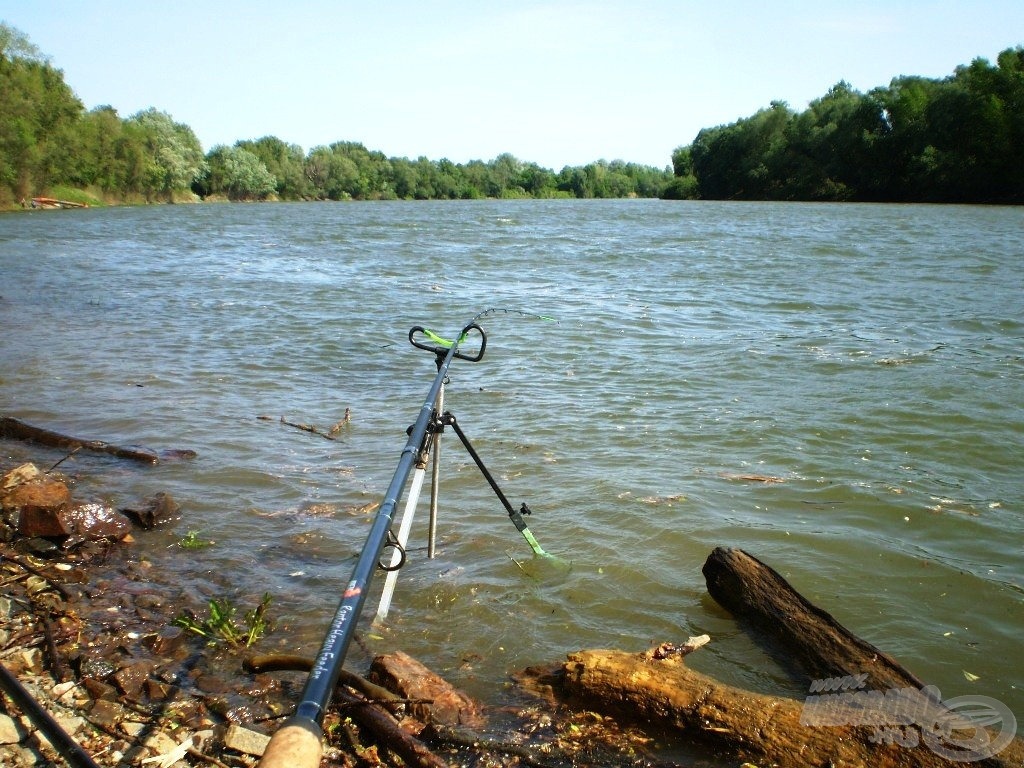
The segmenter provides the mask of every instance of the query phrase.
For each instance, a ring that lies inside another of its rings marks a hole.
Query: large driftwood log
[[[726,685],[686,667],[677,655],[659,660],[650,653],[632,654],[620,651],[592,650],[570,654],[566,663],[548,674],[528,672],[528,684],[547,684],[592,708],[606,708],[673,729],[702,741],[721,758],[737,761],[748,760],[757,764],[802,768],[833,766],[888,768],[936,768],[955,764],[940,752],[946,743],[933,731],[917,730],[914,726],[818,725],[809,721],[804,702],[753,693]],[[975,765],[1008,767],[1022,765],[1024,753],[1019,742],[1012,742],[996,758],[978,759]],[[922,721],[940,715],[934,711],[916,713]],[[862,710],[847,710],[844,714],[866,716]],[[841,720],[844,712],[833,711]]]
[[[756,638],[770,641],[765,644],[783,665],[807,674],[807,681],[858,676],[859,688],[882,690],[911,687],[921,689],[924,683],[884,652],[850,632],[828,613],[808,601],[772,568],[740,549],[718,547],[711,554],[702,568],[710,595],[721,605],[757,631]]]
[[[572,653],[565,664],[549,671],[527,671],[523,680],[530,688],[549,687],[594,709],[607,708],[635,719],[657,723],[703,742],[720,756],[777,766],[878,766],[882,768],[929,768],[967,762],[986,767],[1024,767],[1024,745],[1014,737],[1017,722],[1006,706],[985,697],[960,697],[943,703],[937,690],[926,685],[884,652],[845,629],[834,618],[802,597],[773,569],[741,550],[718,548],[709,557],[703,569],[711,595],[786,654],[788,663],[819,683],[819,690],[802,701],[759,694],[731,687],[685,667],[679,655],[661,653],[662,649],[642,654],[597,650]]]
[[[31,442],[72,451],[81,449],[108,454],[120,458],[156,465],[159,459],[157,454],[146,449],[132,446],[120,446],[97,440],[86,440],[69,436],[53,431],[34,426],[13,417],[0,417],[0,437]]]

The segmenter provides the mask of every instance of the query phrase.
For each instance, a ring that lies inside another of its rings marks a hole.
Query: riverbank
[[[281,685],[265,676],[237,678],[216,671],[212,661],[230,650],[205,647],[174,621],[182,606],[174,598],[175,590],[132,545],[140,528],[119,526],[68,536],[44,528],[29,529],[25,510],[38,510],[54,499],[53,485],[66,487],[73,498],[76,478],[50,473],[48,486],[36,482],[30,493],[21,478],[36,474],[23,465],[17,469],[1,468],[4,505],[0,566],[5,592],[0,602],[0,660],[28,694],[100,766],[135,765],[163,755],[191,753],[195,759],[214,764],[253,765],[255,748],[239,740],[244,731],[235,726],[261,719],[265,727],[286,708]],[[38,717],[5,699],[0,716],[0,764],[14,767],[52,764],[54,734]],[[95,517],[114,519],[111,514],[97,514],[98,503],[86,503]],[[258,745],[266,738],[253,730],[247,742]]]
[[[257,658],[251,654],[272,649],[256,645],[263,631],[249,613],[245,619],[254,647],[223,632],[236,608],[226,600],[216,601],[229,620],[203,619],[200,605],[190,610],[170,574],[163,574],[133,547],[148,527],[168,522],[177,507],[164,493],[125,510],[102,509],[103,504],[74,499],[79,478],[25,464],[15,467],[0,462],[0,576],[6,589],[0,601],[0,663],[8,673],[0,703],[0,764],[13,768],[69,763],[74,766],[178,765],[255,766],[271,735],[294,707],[305,676],[275,665],[273,653]],[[630,754],[634,765],[655,765],[638,754],[651,740],[637,729],[620,727],[612,718],[588,712],[553,711],[532,696],[517,693],[518,709],[505,711],[486,732],[450,730],[468,720],[482,728],[481,708],[403,653],[375,659],[377,671],[398,665],[404,671],[392,680],[411,712],[394,723],[391,737],[382,739],[353,708],[352,695],[341,693],[325,719],[324,766],[410,765],[396,744],[405,732],[421,733],[429,721],[431,749],[444,760],[488,760],[487,765],[555,765],[572,758],[579,765],[617,764],[617,755]],[[453,699],[461,702],[450,723],[444,722],[438,708]],[[178,544],[183,554],[202,543],[190,536]],[[430,686],[430,695],[409,693],[409,685]],[[67,511],[88,509],[88,522]],[[70,533],[54,529],[63,524]]]
[[[70,208],[86,208],[125,207],[167,204],[188,204],[206,202],[227,202],[226,198],[215,196],[203,198],[191,192],[182,191],[163,198],[148,198],[141,194],[113,195],[97,188],[81,188],[61,186],[17,198],[0,195],[0,212],[16,212],[50,210],[58,210]]]

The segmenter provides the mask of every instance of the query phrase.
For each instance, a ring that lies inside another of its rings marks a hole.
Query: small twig
[[[0,560],[6,560],[15,564],[32,574],[37,576],[45,581],[62,596],[65,600],[70,601],[73,597],[70,592],[61,584],[48,577],[45,573],[38,569],[9,554],[0,553]]]
[[[46,648],[50,657],[51,665],[51,670],[55,678],[61,682],[63,682],[69,679],[68,671],[58,650],[51,623],[48,616],[40,613],[39,618],[42,625]]]
[[[219,767],[220,768],[231,768],[228,765],[215,757],[208,755],[193,747],[189,747],[187,751],[189,755]]]
[[[32,574],[26,572],[18,575],[13,575],[6,579],[2,582],[0,582],[0,587],[5,587],[12,584],[28,579]]]
[[[351,413],[349,408],[346,408],[343,418],[337,422],[326,432],[314,425],[291,422],[281,416],[279,420],[281,424],[288,426],[320,436],[328,440],[336,440],[342,429],[350,423],[351,419]],[[271,421],[271,417],[261,415],[257,417],[258,420]]]
[[[66,455],[55,463],[48,469],[43,474],[48,474],[52,472],[61,464],[65,461],[73,456],[81,450],[82,446],[78,445]]]

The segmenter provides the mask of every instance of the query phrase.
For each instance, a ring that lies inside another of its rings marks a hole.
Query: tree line
[[[675,178],[664,193],[666,197],[715,199],[991,203],[1024,204],[1024,47],[1000,52],[995,65],[980,57],[945,79],[903,76],[863,94],[841,81],[800,113],[779,102],[731,124],[701,130],[689,146],[678,148],[672,155]]]
[[[389,157],[355,142],[340,141],[308,151],[273,136],[216,146],[206,153],[191,128],[154,107],[124,118],[108,105],[86,110],[45,55],[20,31],[0,21],[0,208],[41,193],[72,198],[77,194],[124,202],[173,200],[196,195],[209,199],[284,200],[662,197],[672,199],[706,199],[1024,203],[1024,47],[1000,52],[995,66],[980,58],[943,79],[903,76],[863,94],[842,81],[799,113],[781,101],[736,122],[701,130],[691,144],[674,150],[671,169],[604,160],[555,172],[505,153],[490,161],[455,162]]]
[[[20,31],[0,21],[0,205],[9,206],[37,194],[63,194],[69,199],[85,190],[106,199],[122,201],[156,201],[180,199],[189,195],[236,200],[438,199],[659,196],[673,177],[672,170],[618,161],[597,161],[582,167],[565,167],[558,173],[503,153],[491,161],[454,162],[388,157],[354,142],[338,142],[308,151],[273,136],[214,147],[205,153],[191,127],[152,107],[123,119],[112,106],[100,106],[87,111],[63,79],[63,73]]]

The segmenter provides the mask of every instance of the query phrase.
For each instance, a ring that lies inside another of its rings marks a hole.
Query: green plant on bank
[[[214,645],[225,642],[232,646],[242,646],[249,647],[262,637],[268,627],[266,616],[271,600],[270,594],[266,592],[257,607],[245,613],[242,626],[235,619],[236,607],[228,598],[220,599],[214,598],[209,601],[209,615],[202,620],[187,608],[174,620],[173,624],[206,638],[209,644]]]

